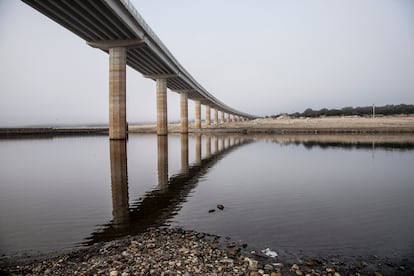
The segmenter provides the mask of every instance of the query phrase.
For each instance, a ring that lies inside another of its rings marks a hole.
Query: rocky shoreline
[[[375,257],[364,259],[346,260],[342,258],[322,259],[290,259],[278,256],[273,252],[261,252],[261,250],[252,250],[245,244],[233,241],[227,237],[223,238],[218,236],[179,228],[161,227],[163,228],[152,228],[138,236],[131,236],[108,242],[96,244],[88,248],[57,256],[16,260],[3,260],[0,264],[0,275],[103,275],[118,276],[141,275],[265,275],[273,276],[290,275],[324,275],[329,276],[352,275],[414,275],[414,266],[408,260],[397,263]]]

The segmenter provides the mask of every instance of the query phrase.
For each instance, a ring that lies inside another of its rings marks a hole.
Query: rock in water
[[[272,249],[267,248],[261,251],[261,252],[266,255],[273,258],[277,257],[278,255],[276,252],[271,250]]]
[[[218,204],[217,207],[218,209],[223,210],[224,208],[224,206],[220,204]]]

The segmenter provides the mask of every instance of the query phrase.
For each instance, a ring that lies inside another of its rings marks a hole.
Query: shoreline
[[[401,260],[397,262],[390,259],[373,256],[358,257],[342,256],[311,258],[284,256],[271,257],[264,254],[261,249],[251,248],[240,241],[236,242],[227,237],[223,237],[174,227],[151,228],[141,234],[134,236],[129,236],[107,242],[101,242],[86,248],[74,250],[68,253],[18,258],[14,260],[0,260],[0,273],[7,275],[71,275],[75,274],[86,275],[111,275],[115,276],[142,275],[238,275],[270,275],[274,276],[289,275],[400,275],[411,275],[414,271],[414,264],[408,260]]]
[[[230,122],[207,125],[203,124],[201,129],[195,129],[194,124],[189,123],[189,133],[213,133],[222,134],[229,133],[252,134],[346,134],[414,134],[414,115],[396,115],[394,116],[367,117],[349,116],[306,118],[292,118],[287,116],[283,116],[276,118],[264,118],[241,122]],[[38,135],[42,136],[75,135],[108,135],[108,127],[49,127],[37,128],[24,127],[22,128],[0,128],[0,137],[17,137],[34,136]],[[156,124],[146,124],[138,125],[132,124],[128,126],[128,133],[156,133]],[[168,126],[169,133],[180,133],[180,123],[170,123]]]

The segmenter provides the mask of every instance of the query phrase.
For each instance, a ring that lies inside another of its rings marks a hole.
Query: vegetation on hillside
[[[310,108],[307,109],[301,113],[297,112],[296,113],[286,114],[292,117],[310,117],[333,116],[373,116],[373,106],[366,106],[364,107],[344,107],[340,109],[329,109],[325,108],[318,110],[314,110]],[[401,104],[395,105],[375,106],[375,115],[386,115],[409,114],[414,114],[414,105]],[[274,118],[284,114],[270,116]]]

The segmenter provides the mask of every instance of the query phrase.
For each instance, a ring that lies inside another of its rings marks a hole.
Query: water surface
[[[374,255],[399,259],[408,258],[412,260],[414,255],[414,221],[411,212],[414,208],[414,187],[413,180],[414,148],[413,137],[337,136],[170,136],[164,139],[153,135],[130,135],[128,142],[110,141],[105,136],[69,137],[46,139],[0,139],[0,250],[3,255],[34,254],[71,248],[144,231],[150,226],[175,225],[243,240],[256,248],[269,247],[280,253],[311,256],[328,256],[332,255],[363,256]],[[208,213],[218,204],[224,204],[224,210]]]

